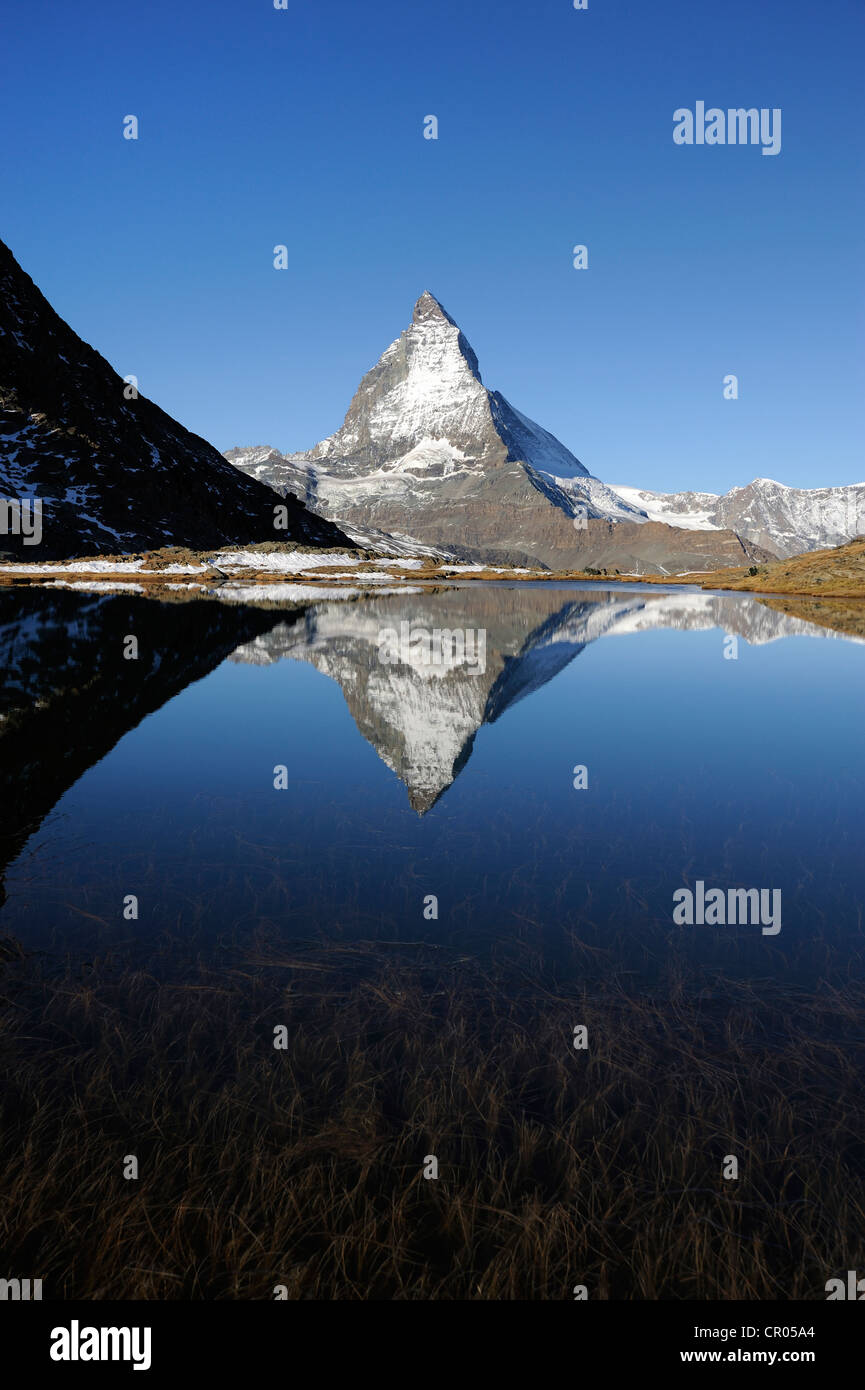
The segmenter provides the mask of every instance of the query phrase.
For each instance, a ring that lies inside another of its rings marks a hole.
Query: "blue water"
[[[204,672],[193,667],[227,642],[215,603],[195,604],[216,627],[178,651],[178,608],[143,599],[11,595],[4,610],[7,670],[27,665],[20,606],[32,605],[30,628],[60,634],[52,659],[34,642],[25,687],[6,694],[7,711],[51,689],[49,707],[31,714],[25,737],[35,756],[14,787],[25,837],[8,865],[0,931],[39,948],[189,930],[213,941],[266,928],[286,935],[489,943],[519,933],[537,933],[554,948],[557,935],[578,931],[667,931],[670,948],[713,958],[734,934],[756,953],[770,949],[758,926],[673,927],[672,894],[683,885],[781,889],[784,925],[773,949],[813,937],[838,936],[861,922],[865,869],[863,852],[865,644],[777,614],[748,597],[717,598],[715,611],[662,609],[663,594],[473,587],[437,597],[408,595],[268,613],[271,630],[261,636],[268,665],[226,657]],[[374,635],[376,624],[421,617],[487,630],[487,670],[480,678],[451,672],[446,700],[439,677],[400,671],[383,715]],[[93,740],[95,760],[30,827],[27,798],[45,782],[38,751],[70,700],[90,680],[120,719],[120,738],[104,751],[86,713],[66,734],[66,745]],[[141,718],[136,691],[146,674],[157,699],[162,672],[180,655],[193,663],[189,682]],[[382,755],[398,765],[406,726],[431,750],[418,784],[402,780]],[[141,671],[123,668],[124,694],[112,697],[117,643],[136,624],[143,631]],[[454,773],[453,703],[468,705],[459,769]],[[489,697],[502,668],[520,696]],[[747,631],[734,660],[724,657],[725,632]],[[361,701],[365,737],[350,706],[360,687],[373,694]],[[133,893],[140,903],[137,921],[123,920],[123,900]],[[61,635],[77,625],[78,637],[72,662]],[[576,764],[587,767],[588,789],[573,788]],[[274,789],[274,767],[288,768],[288,788]],[[426,896],[438,898],[438,919],[423,916]],[[435,798],[419,815],[409,798]]]

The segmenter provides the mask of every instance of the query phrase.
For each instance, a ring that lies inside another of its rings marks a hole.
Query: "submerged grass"
[[[647,938],[635,969],[625,971],[610,940],[573,935],[566,953],[549,960],[533,935],[474,956],[424,942],[285,942],[263,930],[256,940],[198,953],[166,936],[135,960],[107,944],[87,961],[4,952],[0,981],[0,1044],[9,1077],[0,1115],[0,1242],[6,1274],[43,1279],[46,1298],[269,1299],[280,1284],[292,1299],[569,1299],[578,1282],[596,1299],[822,1299],[827,1278],[864,1263],[865,1179],[863,983],[847,951],[789,963],[759,979],[732,943],[727,964],[712,975]],[[721,1178],[728,1153],[739,1157],[739,1181]],[[587,1051],[572,1048],[574,1025],[589,1027]],[[137,1181],[122,1176],[128,1153],[140,1159]],[[439,1158],[439,1179],[422,1177],[427,1154]],[[272,1046],[278,1024],[289,1030],[286,1050]]]

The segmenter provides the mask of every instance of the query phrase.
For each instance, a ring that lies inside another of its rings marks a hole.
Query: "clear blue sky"
[[[591,0],[583,13],[566,0],[293,0],[281,12],[268,0],[8,1],[4,8],[0,95],[4,159],[1,235],[65,319],[153,400],[220,448],[257,443],[306,448],[338,427],[360,376],[407,324],[415,298],[428,287],[460,323],[478,354],[485,382],[558,435],[593,472],[611,482],[721,490],[759,475],[806,487],[865,478],[863,393],[865,200],[862,83],[865,5],[859,0]],[[700,100],[708,105],[782,108],[782,152],[773,159],[750,147],[676,147],[672,112]],[[589,245],[589,271],[573,270],[571,247]],[[726,373],[740,377],[740,400],[722,399]],[[122,119],[139,116],[140,140],[122,139]],[[272,248],[288,245],[290,269],[274,271]],[[421,136],[427,114],[439,116],[439,140]]]

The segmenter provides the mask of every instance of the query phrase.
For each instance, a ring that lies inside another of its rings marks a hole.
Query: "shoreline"
[[[382,579],[389,586],[397,584],[430,586],[498,583],[540,585],[577,583],[595,588],[607,588],[615,584],[626,587],[681,588],[702,592],[740,593],[754,597],[865,600],[865,586],[828,587],[806,586],[746,586],[739,575],[734,582],[725,582],[715,571],[701,578],[695,575],[596,575],[578,571],[544,571],[523,573],[503,570],[462,573],[449,570],[416,572],[381,570],[335,575],[319,570],[297,572],[247,569],[235,570],[226,576],[213,574],[187,574],[168,577],[161,571],[64,570],[60,564],[56,570],[41,569],[35,574],[12,568],[0,574],[0,588],[29,588],[38,587],[135,589],[148,592],[194,590],[203,595],[223,588],[276,586],[294,583],[331,589],[362,590],[370,593],[379,592]]]
[[[579,583],[601,588],[632,585],[747,594],[777,598],[851,601],[865,598],[865,536],[830,550],[813,551],[765,564],[669,574],[608,573],[591,568],[554,570],[467,562],[433,560],[428,556],[384,556],[360,549],[317,549],[272,545],[197,551],[176,547],[130,555],[110,555],[54,561],[0,564],[0,588],[41,586],[135,588],[140,592],[208,592],[294,583],[306,586],[381,592],[383,586],[494,582],[542,584]]]

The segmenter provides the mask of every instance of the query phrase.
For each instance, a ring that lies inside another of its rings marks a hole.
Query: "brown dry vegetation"
[[[657,585],[663,587],[685,585],[739,592],[848,600],[865,599],[865,536],[830,550],[810,552],[784,560],[747,567],[737,567],[675,575],[633,575],[604,570],[531,571],[502,573],[494,568],[476,570],[467,575],[448,575],[448,566],[428,558],[420,569],[405,569],[396,558],[389,567],[376,562],[382,558],[363,550],[339,551],[355,556],[358,562],[348,578],[335,578],[326,567],[304,573],[288,573],[248,566],[231,572],[231,580],[244,586],[298,582],[336,587],[363,587],[365,576],[370,574],[415,584],[446,583],[458,580],[511,582],[568,581]],[[155,594],[184,582],[209,587],[223,582],[227,576],[213,565],[213,552],[198,552],[175,546],[138,555],[108,556],[104,559],[117,562],[144,559],[144,568],[124,578],[94,571],[75,574],[75,581],[111,583],[120,588],[132,582]],[[0,573],[0,586],[53,583],[55,576],[51,571],[27,573],[24,565],[18,572]],[[287,552],[308,554],[312,561],[329,552],[275,541],[238,549],[262,553]],[[164,570],[171,564],[199,564],[207,567],[201,574],[165,576]],[[849,613],[855,625],[849,628],[824,617],[813,619],[843,631],[858,632],[855,603]],[[70,576],[58,571],[57,578],[64,580]],[[225,555],[239,547],[225,547]]]
[[[859,599],[795,597],[784,596],[776,599],[761,598],[757,600],[765,606],[793,617],[853,636],[865,639],[865,598]]]
[[[729,586],[738,591],[761,592],[837,597],[865,597],[865,536],[832,549],[809,552],[770,564],[756,567],[756,573],[746,572],[741,579]]]
[[[772,593],[818,597],[865,598],[865,536],[827,550],[809,552],[783,560],[747,567],[728,568],[697,574],[667,576],[653,575],[641,576],[639,582],[663,585],[698,584],[705,589],[723,589],[737,592]],[[606,575],[602,578],[617,582],[634,582],[634,576]],[[597,581],[599,575],[592,573],[574,577],[590,578]]]
[[[133,967],[109,945],[85,963],[8,952],[0,977],[0,1044],[9,1075],[0,1124],[0,1239],[7,1273],[43,1278],[46,1298],[239,1299],[271,1297],[281,1283],[293,1299],[570,1299],[574,1283],[585,1283],[592,1299],[823,1299],[826,1278],[861,1264],[865,1208],[863,982],[849,951],[809,944],[800,987],[767,942],[764,974],[755,979],[730,945],[729,969],[708,978],[658,941],[645,941],[644,965],[664,959],[653,981],[616,970],[612,943],[572,937],[568,957],[551,967],[529,940],[479,957],[421,943],[280,941],[271,934],[207,961],[164,937]],[[739,1181],[721,1180],[723,1158],[732,1152],[741,1160]],[[130,1152],[140,1157],[140,1178],[124,1182],[121,1161]],[[572,1048],[574,1023],[589,1025],[589,1051]],[[429,1153],[441,1161],[438,1181],[421,1177]],[[288,1051],[273,1049],[273,1028],[288,1026]]]

